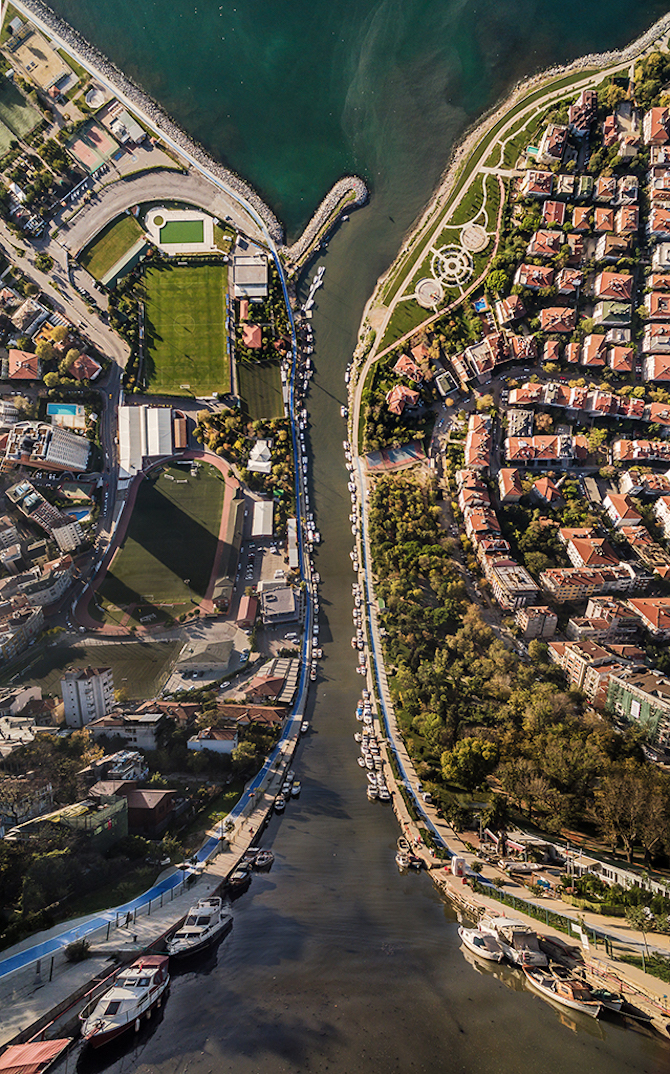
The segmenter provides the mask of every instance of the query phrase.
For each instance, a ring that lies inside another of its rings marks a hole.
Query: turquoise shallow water
[[[668,8],[661,0],[446,0],[141,0],[55,0],[51,5],[138,81],[215,154],[255,184],[293,233],[303,223],[332,182],[350,169],[363,175],[393,215],[413,218],[438,180],[454,137],[521,75],[597,48],[618,47],[642,31]]]

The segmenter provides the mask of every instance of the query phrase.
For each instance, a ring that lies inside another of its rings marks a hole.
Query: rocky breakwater
[[[368,189],[363,180],[356,176],[347,176],[337,181],[323,199],[298,240],[283,251],[290,271],[297,271],[314,245],[322,236],[343,214],[364,204],[368,199]]]
[[[155,101],[122,72],[106,57],[65,21],[39,0],[22,0],[16,6],[37,24],[47,35],[51,35],[83,65],[129,105],[147,125],[179,150],[208,178],[220,186],[226,187],[231,194],[251,208],[264,223],[273,242],[279,246],[284,244],[283,227],[277,218],[252,187],[233,172],[217,162],[164,112]]]

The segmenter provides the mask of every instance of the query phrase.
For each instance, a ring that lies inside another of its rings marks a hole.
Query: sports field
[[[30,650],[19,664],[13,664],[1,679],[3,685],[15,679],[27,685],[40,685],[45,694],[60,695],[60,679],[66,670],[89,666],[110,666],[113,671],[115,689],[123,691],[130,700],[156,696],[164,684],[181,645],[180,642],[159,643],[134,641],[111,641],[100,644],[91,644],[66,635],[54,645],[45,640]]]
[[[11,141],[15,139],[17,135],[22,138],[31,132],[40,121],[40,113],[32,107],[14,85],[8,80],[4,78],[0,82],[0,157],[9,150]]]
[[[284,413],[280,367],[274,363],[245,363],[239,362],[237,368],[239,391],[245,410],[252,420],[267,418],[283,417]]]
[[[95,279],[100,280],[143,235],[142,229],[136,218],[124,214],[106,226],[100,234],[83,250],[78,259],[83,266],[88,270]]]
[[[97,594],[98,609],[107,621],[122,623],[129,614],[134,624],[147,616],[156,617],[146,622],[156,623],[192,610],[202,599],[206,592],[217,547],[224,493],[222,476],[213,467],[200,465],[198,477],[191,477],[188,468],[170,467],[159,474],[153,473],[141,485],[124,542],[116,554]]]
[[[204,242],[204,220],[170,220],[161,227],[160,232],[160,239],[161,243],[185,244],[190,243],[200,243]]]
[[[227,266],[222,264],[181,265],[164,263],[147,269],[145,275],[146,298],[145,309],[145,367],[147,391],[157,394],[208,396],[215,392],[230,390],[230,370],[226,346],[225,307],[227,283]]]

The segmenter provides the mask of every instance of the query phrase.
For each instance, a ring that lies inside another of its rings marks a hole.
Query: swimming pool
[[[47,405],[47,415],[52,416],[62,416],[66,415],[71,416],[76,416],[84,412],[84,407],[80,404],[52,403]]]

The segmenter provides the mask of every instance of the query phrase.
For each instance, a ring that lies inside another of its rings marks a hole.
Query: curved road
[[[197,206],[223,221],[229,221],[239,230],[264,246],[267,242],[267,233],[260,228],[254,218],[223,190],[197,171],[191,170],[186,173],[163,169],[119,179],[96,189],[91,200],[75,213],[68,223],[61,225],[58,240],[75,256],[113,219],[140,203],[176,200]]]

